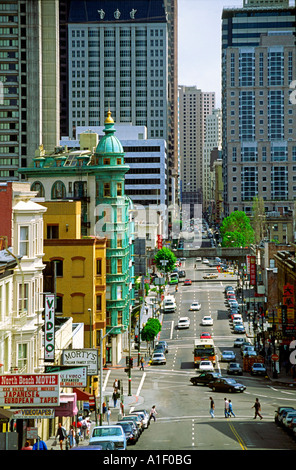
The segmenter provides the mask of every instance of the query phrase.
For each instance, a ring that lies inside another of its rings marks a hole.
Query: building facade
[[[31,160],[36,148],[43,142],[46,148],[53,148],[59,141],[59,98],[58,25],[58,0],[43,1],[39,0],[9,0],[1,2],[0,17],[0,46],[1,50],[0,65],[0,181],[12,180],[19,180],[18,168],[27,166]]]
[[[206,129],[206,119],[212,112],[215,107],[215,93],[211,92],[203,92],[195,87],[179,86],[179,110],[180,154],[181,192],[181,196],[182,204],[188,204],[190,205],[203,203],[203,153]]]
[[[115,135],[114,121],[109,114],[105,122],[104,135],[99,142],[97,134],[82,135],[81,148],[87,147],[92,150],[70,150],[58,146],[53,154],[47,154],[41,146],[36,153],[33,166],[29,168],[23,168],[19,170],[38,193],[41,201],[60,201],[75,200],[81,202],[81,235],[89,237],[96,236],[108,238],[106,253],[106,333],[112,330],[112,337],[113,362],[119,361],[123,348],[127,347],[130,306],[132,305],[134,296],[133,283],[133,266],[132,262],[133,244],[132,201],[125,193],[124,185],[125,175],[129,168],[124,162],[124,152],[121,144]]]
[[[287,1],[254,1],[244,1],[243,8],[224,8],[222,16],[222,79],[223,149],[224,212],[226,216],[235,210],[244,210],[248,215],[252,212],[253,197],[263,197],[266,211],[280,210],[287,212],[293,209],[295,195],[296,165],[296,109],[290,98],[290,85],[296,75],[295,23],[296,9],[289,6]]]

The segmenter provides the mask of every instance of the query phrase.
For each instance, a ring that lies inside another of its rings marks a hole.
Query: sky
[[[216,107],[221,107],[221,18],[223,7],[227,7],[232,6],[237,7],[243,5],[243,0],[178,0],[178,85],[195,86],[205,92],[210,92],[214,91],[216,94]]]

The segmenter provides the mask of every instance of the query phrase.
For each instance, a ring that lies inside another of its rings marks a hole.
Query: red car
[[[193,282],[189,279],[185,279],[184,281],[184,285],[191,285],[192,283]]]
[[[200,336],[200,339],[211,339],[211,334],[207,332],[203,332]]]

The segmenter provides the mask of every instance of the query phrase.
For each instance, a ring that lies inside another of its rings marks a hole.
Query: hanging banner
[[[256,257],[254,256],[249,256],[249,260],[250,278],[250,285],[255,286],[256,284]]]
[[[45,328],[44,337],[44,343],[45,353],[44,360],[50,362],[54,362],[55,354],[55,294],[45,294],[45,319],[44,330]]]

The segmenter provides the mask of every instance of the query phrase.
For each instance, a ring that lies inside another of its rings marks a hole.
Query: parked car
[[[197,262],[201,262],[202,260],[202,258],[201,257],[197,257],[195,261]]]
[[[149,427],[150,421],[150,416],[146,409],[140,409],[138,410],[134,410],[129,414],[139,414],[141,417],[143,421],[143,426],[145,429]]]
[[[243,392],[246,388],[246,386],[237,382],[233,379],[225,378],[221,377],[214,382],[210,382],[208,385],[213,391],[230,392]]]
[[[240,337],[241,338],[236,338],[234,341],[233,347],[241,347],[242,343],[244,342],[244,338]]]
[[[192,303],[189,310],[192,311],[199,311],[201,309],[201,305],[199,301],[196,301]]]
[[[205,258],[202,260],[203,265],[204,264],[209,264],[209,260]]]
[[[263,363],[254,363],[251,368],[251,375],[261,375],[266,376],[267,372],[266,368]]]
[[[183,278],[186,277],[186,273],[185,270],[180,270],[179,273],[179,278]]]
[[[209,326],[213,325],[213,320],[211,316],[207,315],[203,317],[201,321],[201,325],[205,326]]]
[[[140,435],[142,433],[144,429],[143,422],[142,418],[139,415],[135,414],[130,414],[122,417],[120,421],[133,421],[137,427],[139,431]]]
[[[107,442],[112,442],[114,446],[114,449],[119,450],[126,450],[126,438],[125,433],[122,427],[117,425],[107,425],[105,426],[95,426],[92,430],[91,436],[89,440],[89,445],[101,445],[103,448]]]
[[[161,353],[165,354],[165,346],[161,344],[157,344],[154,349],[153,353]]]
[[[241,349],[241,354],[243,355],[246,350],[246,352],[249,351],[254,351],[254,346],[249,343],[244,345],[243,345]]]
[[[274,420],[276,424],[279,424],[279,422],[281,419],[281,417],[279,421],[279,418],[285,410],[286,411],[293,411],[294,409],[293,407],[279,406],[275,411],[275,416]]]
[[[228,365],[227,370],[227,374],[232,375],[243,375],[243,370],[240,364],[235,362],[230,362]]]
[[[246,331],[244,325],[241,323],[237,324],[233,327],[233,333],[242,334],[244,334]]]
[[[296,410],[292,410],[288,412],[287,412],[285,416],[283,418],[282,422],[282,426],[287,429],[293,418],[294,417],[296,417]]]
[[[213,371],[214,369],[214,367],[211,361],[207,360],[201,360],[199,365],[199,369],[202,371]]]
[[[235,361],[236,357],[235,353],[233,351],[229,350],[223,350],[221,354],[221,361],[230,362]]]
[[[120,422],[120,421],[115,424],[122,427],[125,433],[127,444],[135,444],[137,441],[139,437],[138,431],[137,430],[135,426],[132,422]]]
[[[291,410],[291,407],[284,407],[278,414],[278,421],[277,421],[280,426],[281,426],[283,425],[283,421],[286,416],[289,412],[293,411],[296,411],[296,408],[295,410],[292,408]]]
[[[191,279],[185,279],[184,281],[184,285],[191,285],[192,283]]]
[[[177,327],[178,329],[189,328],[190,326],[190,321],[189,317],[180,317],[180,319],[178,321]]]
[[[190,382],[194,385],[207,385],[211,382],[221,377],[221,374],[217,372],[203,372],[198,375],[198,376],[190,378]]]
[[[153,353],[151,361],[151,364],[166,364],[166,358],[164,354],[162,353]]]
[[[294,438],[296,434],[295,432],[296,422],[296,416],[293,416],[291,420],[288,424],[286,428],[286,429],[288,433],[293,435]]]

